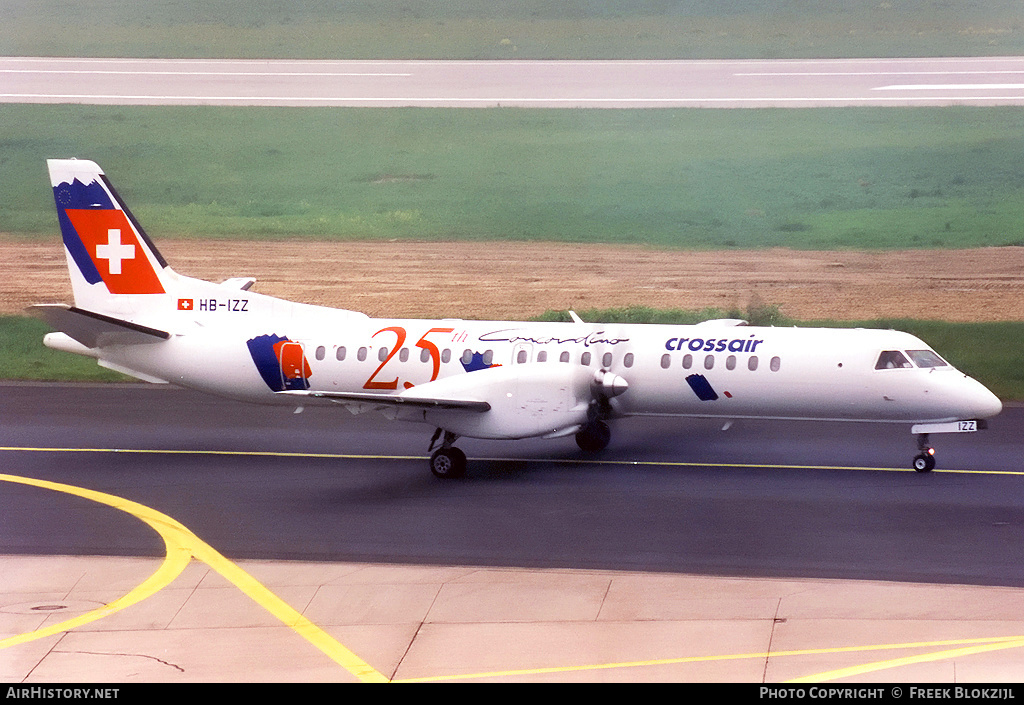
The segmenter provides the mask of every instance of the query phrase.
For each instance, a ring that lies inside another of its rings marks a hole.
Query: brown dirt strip
[[[744,308],[753,300],[779,305],[783,313],[795,318],[860,320],[890,317],[968,321],[1024,320],[1024,247],[870,252],[850,251],[826,252],[783,250],[694,252],[626,246],[508,242],[315,242],[295,239],[270,242],[234,240],[160,240],[160,250],[178,273],[216,281],[235,276],[256,276],[254,291],[310,303],[347,308],[382,317],[523,319],[550,309],[588,309],[640,305],[658,308]],[[0,313],[19,313],[31,303],[71,301],[63,250],[57,240],[45,243],[0,234]]]

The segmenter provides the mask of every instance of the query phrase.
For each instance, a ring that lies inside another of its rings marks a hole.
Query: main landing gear
[[[612,409],[609,401],[610,397],[620,394],[625,390],[625,381],[615,375],[605,374],[602,370],[597,379],[601,380],[594,385],[600,385],[606,380],[621,383],[621,388],[615,386],[613,391],[608,391],[611,387],[606,388],[599,386],[597,396],[590,404],[588,408],[588,422],[575,434],[575,440],[579,448],[585,452],[593,453],[605,450],[611,439],[611,431],[605,420],[613,415]]]
[[[439,439],[443,437],[440,447],[433,451],[430,460],[430,469],[435,476],[442,479],[452,479],[464,477],[467,467],[467,457],[462,450],[452,445],[458,438],[457,434],[438,428],[433,435],[428,450],[432,450]],[[611,431],[607,423],[596,418],[575,434],[576,444],[585,452],[600,452],[610,443]]]
[[[432,438],[428,450],[432,449],[435,443],[443,432],[444,437],[440,448],[433,452],[430,461],[431,472],[437,477],[443,479],[454,479],[464,476],[467,465],[467,459],[465,453],[452,445],[459,437],[454,433],[438,428]]]
[[[586,452],[598,452],[606,448],[610,441],[611,437],[611,432],[609,426],[603,420],[595,420],[582,428],[575,436],[576,442],[580,449]]]
[[[929,438],[927,433],[922,433],[918,435],[918,446],[919,454],[914,457],[913,462],[913,466],[914,470],[920,473],[927,473],[934,469],[935,465],[934,448],[929,445]]]

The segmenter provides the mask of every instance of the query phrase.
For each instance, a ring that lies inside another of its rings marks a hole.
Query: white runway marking
[[[927,75],[991,75],[1024,74],[1024,70],[1007,70],[1003,71],[864,71],[854,72],[848,71],[790,72],[768,72],[746,73],[734,73],[733,75],[739,77],[824,77],[875,76]]]
[[[1020,90],[1024,89],[1024,84],[912,84],[908,85],[895,85],[876,87],[871,90],[909,90],[913,91],[924,90]]]
[[[46,74],[69,75],[110,75],[143,76],[171,75],[180,76],[243,76],[262,77],[266,76],[281,77],[406,77],[415,75],[411,73],[353,72],[286,72],[269,71],[265,72],[247,71],[205,71],[183,70],[176,71],[158,70],[137,70],[133,71],[101,70],[65,70],[43,69],[0,69],[0,74]]]

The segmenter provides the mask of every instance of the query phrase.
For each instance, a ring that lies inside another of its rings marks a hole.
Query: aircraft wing
[[[491,409],[490,403],[476,399],[416,396],[400,394],[380,394],[352,392],[309,391],[297,390],[280,391],[276,394],[311,399],[323,399],[343,403],[369,404],[380,406],[459,410],[485,412]]]
[[[63,304],[45,304],[30,307],[29,311],[34,315],[44,320],[57,330],[66,334],[88,348],[95,348],[113,344],[118,345],[150,344],[170,339],[170,333],[124,320]]]

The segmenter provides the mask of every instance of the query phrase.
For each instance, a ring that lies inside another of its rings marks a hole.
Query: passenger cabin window
[[[361,362],[366,360],[367,358],[368,351],[366,347],[360,347],[357,352],[357,359]]]
[[[682,359],[682,367],[685,369],[691,369],[693,361],[693,356],[690,354],[685,354]]]
[[[591,352],[584,352],[581,356],[580,364],[583,366],[589,366],[591,362]]]
[[[567,351],[563,351],[560,355],[559,361],[563,363],[568,363],[570,360],[570,353]]]
[[[339,346],[336,351],[336,359],[339,361],[344,361],[346,354],[346,350],[345,346]]]
[[[623,364],[627,369],[633,367],[634,357],[633,353],[627,353],[623,359]]]
[[[736,366],[736,356],[731,355],[726,358],[726,368],[729,370],[734,370]]]
[[[908,350],[907,353],[918,367],[923,368],[930,368],[934,367],[949,366],[946,362],[932,350]]]
[[[907,359],[901,351],[893,351],[883,351],[880,355],[875,366],[876,370],[886,369],[909,368],[914,367]]]
[[[536,360],[539,362],[546,362],[547,358],[547,351],[543,350],[538,351]]]
[[[781,365],[781,361],[780,357],[776,356],[771,358],[770,363],[770,369],[772,372],[776,372],[780,370]]]
[[[605,352],[602,358],[602,366],[606,368],[612,367],[613,356],[611,352]]]
[[[517,361],[516,359],[517,364],[523,364],[527,362],[528,355],[526,349],[520,349],[517,354]]]
[[[383,362],[387,359],[389,351],[387,347],[381,347],[378,352],[378,359]]]
[[[430,358],[430,350],[426,348],[422,348],[420,356],[420,362],[424,363],[428,362]]]
[[[671,363],[671,358],[669,354],[663,354],[661,358],[661,367],[664,369],[668,369]]]
[[[316,348],[315,354],[316,360],[320,361],[324,360],[326,355],[326,347],[321,345]]]
[[[752,355],[748,360],[748,370],[752,371],[756,371],[758,367],[758,356]]]
[[[399,353],[399,358],[400,362],[407,362],[409,358],[409,348],[402,348]]]
[[[710,370],[714,368],[715,360],[715,355],[706,355],[704,362],[704,369]]]

